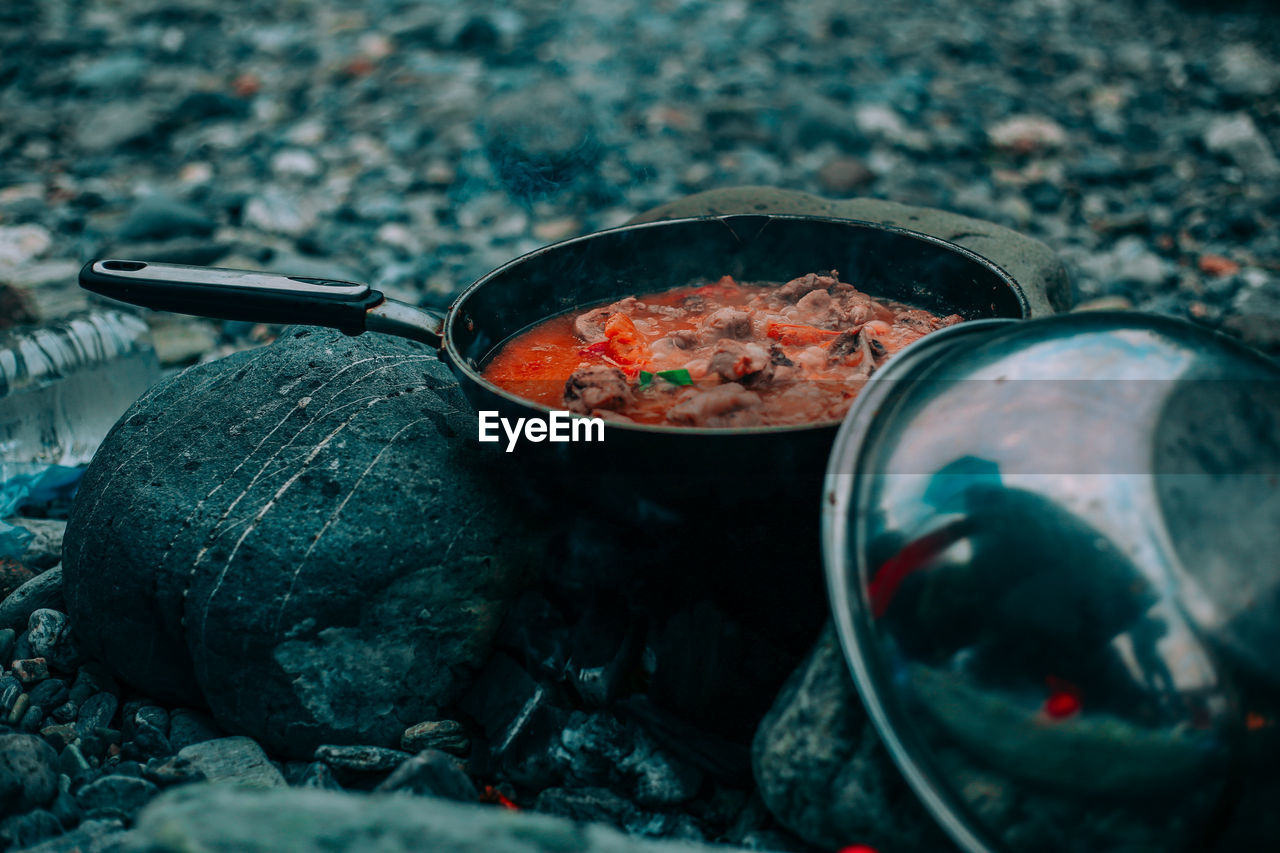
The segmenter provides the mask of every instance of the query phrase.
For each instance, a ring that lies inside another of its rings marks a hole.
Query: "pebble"
[[[30,706],[30,695],[25,693],[18,696],[14,703],[5,721],[8,725],[13,726],[17,725],[24,717]]]
[[[206,780],[205,774],[189,760],[175,756],[152,758],[143,768],[143,776],[159,785],[166,785],[184,784]]]
[[[365,773],[387,771],[396,767],[411,756],[406,752],[383,747],[355,745],[321,745],[315,751],[315,761],[321,761],[336,769]]]
[[[1126,311],[1134,309],[1132,300],[1122,296],[1103,296],[1079,303],[1072,308],[1072,312],[1101,311]]]
[[[218,336],[213,324],[206,321],[168,315],[153,315],[149,320],[152,342],[159,364],[168,367],[189,365],[199,360],[201,356],[210,352],[217,344]]]
[[[76,743],[70,743],[63,749],[58,757],[58,771],[74,781],[81,774],[89,772],[92,768],[88,760]]]
[[[28,639],[34,654],[45,659],[51,666],[63,671],[71,671],[80,657],[72,639],[68,620],[65,614],[60,611],[44,608],[32,612],[28,620]]]
[[[130,104],[126,110],[116,103],[90,109],[82,115],[77,123],[73,138],[78,149],[87,154],[94,155],[107,154],[127,146],[142,147],[158,136],[163,117],[162,111],[154,105],[144,102]]]
[[[1267,57],[1252,44],[1245,42],[1238,42],[1223,46],[1218,52],[1213,70],[1214,81],[1226,94],[1243,99],[1257,99],[1264,98],[1280,90],[1280,64]]]
[[[342,790],[342,786],[338,781],[329,765],[319,761],[315,761],[307,765],[298,784],[298,787],[311,788],[326,790]]]
[[[291,195],[276,187],[270,187],[249,199],[244,208],[244,224],[266,231],[297,237],[303,236],[317,225],[318,217],[314,205],[299,196]]]
[[[223,737],[225,734],[205,712],[187,708],[175,708],[170,713],[169,730],[168,734],[171,745],[174,750],[180,751],[187,746]]]
[[[39,730],[45,714],[44,708],[38,705],[31,704],[23,715],[21,719],[17,724],[18,730],[25,733],[35,734]]]
[[[1280,164],[1270,143],[1261,133],[1250,115],[1243,113],[1238,113],[1233,115],[1216,117],[1210,122],[1204,133],[1203,142],[1208,151],[1225,157],[1254,178],[1268,178],[1280,176]]]
[[[891,107],[881,104],[867,104],[858,107],[854,112],[854,121],[859,130],[868,136],[894,139],[902,137],[907,132],[907,127],[901,116]]]
[[[72,827],[78,824],[82,818],[82,811],[74,797],[68,791],[60,791],[49,810],[59,821],[63,827]]]
[[[1240,271],[1240,265],[1228,258],[1219,255],[1205,254],[1198,259],[1197,265],[1201,272],[1214,277],[1221,277],[1234,275]]]
[[[79,710],[79,705],[73,701],[70,700],[54,708],[51,713],[51,717],[61,723],[72,723],[77,717]]]
[[[21,682],[14,674],[6,673],[0,673],[0,717],[7,717],[19,698],[23,693],[23,687]]]
[[[6,627],[18,630],[25,628],[32,612],[44,608],[63,610],[62,593],[62,572],[60,565],[36,576],[8,595],[0,604],[0,628]]]
[[[108,726],[118,708],[119,701],[115,695],[107,692],[99,692],[86,699],[80,708],[76,723],[77,730],[82,738]]]
[[[404,731],[401,741],[401,749],[410,754],[415,754],[425,749],[436,749],[464,757],[470,750],[471,745],[462,723],[452,720],[426,721],[410,727]]]
[[[140,82],[145,75],[148,67],[147,63],[142,57],[132,53],[120,53],[104,57],[81,68],[72,77],[74,84],[81,88],[93,90],[123,90]]]
[[[61,723],[44,727],[40,731],[41,736],[52,746],[60,752],[67,746],[78,739],[79,735],[72,723]]]
[[[17,632],[12,628],[4,628],[0,630],[0,668],[2,668],[12,661],[12,653],[16,644]]]
[[[131,775],[112,774],[103,776],[83,787],[76,794],[77,803],[84,810],[86,817],[91,819],[117,817],[130,821],[136,813],[159,792],[159,788],[151,782]]]
[[[55,814],[43,809],[37,810],[0,822],[0,844],[7,842],[14,849],[27,848],[47,839],[52,838],[62,833],[62,826]]]
[[[26,685],[43,680],[49,676],[48,662],[42,657],[13,660],[12,669],[13,674]]]
[[[0,734],[0,814],[14,814],[47,804],[57,795],[57,774],[55,767],[58,757],[52,748],[40,738],[29,734]]]
[[[202,237],[211,234],[216,226],[216,222],[195,206],[159,195],[142,198],[134,205],[119,229],[116,236],[122,240],[168,240],[176,237],[193,236]]]
[[[76,829],[27,849],[22,853],[116,853],[123,848],[127,835],[124,829],[123,821],[118,818],[84,820]]]
[[[240,735],[207,740],[184,747],[178,753],[178,758],[185,760],[212,782],[222,782],[244,787],[261,788],[281,787],[286,785],[283,775],[269,760],[259,745],[252,739]]]
[[[475,784],[466,772],[462,761],[439,750],[428,749],[400,763],[386,780],[376,788],[375,792],[404,792],[422,796],[442,797],[463,802],[475,802],[477,797]]]
[[[309,178],[318,175],[321,171],[321,164],[311,153],[300,149],[286,149],[273,155],[270,166],[272,171],[276,176],[285,177],[298,177]]]
[[[16,267],[27,263],[41,256],[53,246],[53,240],[49,230],[35,223],[11,226],[0,226],[0,272],[6,267]]]
[[[818,172],[817,177],[821,189],[828,194],[842,197],[852,195],[870,185],[875,179],[875,175],[862,160],[853,157],[837,156],[826,162]]]
[[[988,131],[988,138],[994,148],[1016,154],[1034,154],[1061,147],[1067,143],[1067,134],[1064,128],[1055,121],[1045,116],[1023,115],[1009,118],[995,124]]]

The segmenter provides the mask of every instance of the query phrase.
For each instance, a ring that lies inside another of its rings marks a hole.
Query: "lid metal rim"
[[[920,801],[953,841],[967,853],[996,853],[1003,848],[987,839],[951,792],[934,785],[919,748],[912,748],[891,724],[893,700],[878,691],[879,662],[863,651],[873,643],[860,605],[856,614],[848,591],[860,578],[850,578],[850,571],[859,572],[862,566],[849,564],[850,511],[871,428],[881,414],[901,399],[905,385],[897,380],[914,379],[927,372],[940,352],[976,335],[990,335],[1022,324],[1010,318],[966,322],[934,333],[909,346],[867,383],[840,427],[828,463],[823,492],[821,520],[821,541],[829,598],[842,651],[868,715],[896,765]]]

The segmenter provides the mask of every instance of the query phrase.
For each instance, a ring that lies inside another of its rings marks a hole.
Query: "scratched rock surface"
[[[503,496],[501,460],[467,447],[464,438],[475,430],[474,415],[449,372],[425,346],[376,335],[349,338],[335,332],[289,328],[274,345],[194,367],[152,389],[124,416],[103,444],[80,487],[65,538],[65,594],[82,650],[105,661],[123,679],[157,699],[206,703],[226,729],[253,735],[279,753],[307,758],[322,742],[397,745],[406,726],[430,718],[465,687],[472,669],[483,661],[507,603],[539,561],[539,534],[522,521],[528,515]]]

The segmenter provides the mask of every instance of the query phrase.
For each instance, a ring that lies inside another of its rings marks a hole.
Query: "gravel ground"
[[[199,263],[254,266],[355,277],[411,300],[442,306],[460,286],[511,257],[555,239],[620,223],[639,210],[700,189],[754,183],[936,206],[998,221],[1048,242],[1068,260],[1081,301],[1105,297],[1226,327],[1265,348],[1280,347],[1280,160],[1280,28],[1261,4],[1218,4],[1212,12],[1163,0],[934,0],[869,4],[526,0],[510,5],[304,0],[237,4],[12,0],[0,12],[0,280],[14,283],[11,316],[47,319],[81,297],[66,290],[72,264],[106,252]],[[188,324],[176,335],[162,328],[166,359],[191,361],[245,335],[246,328]]]
[[[836,196],[870,196],[958,211],[1017,228],[1059,250],[1073,274],[1078,301],[1164,312],[1219,327],[1275,354],[1280,348],[1280,19],[1262,3],[1192,4],[1158,0],[903,0],[753,4],[740,0],[524,0],[514,4],[313,0],[163,3],[138,0],[8,0],[0,6],[0,326],[51,322],[90,304],[73,283],[78,264],[101,254],[364,279],[394,296],[438,307],[491,267],[553,240],[621,223],[637,212],[688,193],[724,186],[765,184]],[[36,842],[70,829],[115,834],[160,788],[211,775],[169,755],[218,734],[200,716],[129,697],[104,672],[82,664],[68,636],[56,586],[40,585],[0,633],[0,814],[0,846]],[[158,349],[168,365],[206,359],[266,340],[271,329],[152,316]],[[250,746],[235,742],[240,767],[264,765]],[[313,766],[285,768],[302,781],[323,773]]]

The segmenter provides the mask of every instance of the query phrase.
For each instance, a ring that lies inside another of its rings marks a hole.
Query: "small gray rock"
[[[49,678],[39,683],[29,692],[30,700],[34,705],[39,705],[46,708],[55,708],[66,701],[69,693],[65,682],[59,678]]]
[[[73,780],[92,769],[87,759],[81,750],[74,742],[66,746],[58,757],[58,771],[62,774]]]
[[[7,666],[12,660],[17,638],[17,632],[12,628],[2,628],[0,631],[0,668]]]
[[[177,756],[171,756],[166,758],[152,758],[142,769],[143,777],[159,785],[168,785],[185,784],[206,780],[204,773],[188,760]]]
[[[119,705],[119,700],[112,693],[100,692],[91,696],[81,705],[75,726],[82,738],[94,733],[98,728],[107,728],[114,717]]]
[[[7,718],[23,694],[23,687],[21,682],[13,673],[0,673],[0,720]]]
[[[22,853],[118,853],[127,836],[122,820],[116,818],[87,820],[72,831],[26,849]]]
[[[28,620],[28,638],[34,655],[45,658],[52,667],[65,672],[73,670],[80,657],[71,634],[69,622],[66,615],[60,611],[43,608],[32,612]]]
[[[41,225],[30,223],[11,226],[0,226],[0,269],[21,266],[47,252],[53,244],[50,232]]]
[[[233,850],[249,853],[288,850],[352,851],[374,849],[386,853],[428,850],[455,853],[480,851],[491,853],[743,853],[742,848],[632,838],[608,827],[578,824],[562,818],[453,802],[437,798],[421,798],[408,809],[403,797],[353,794],[298,788],[266,792],[251,792],[187,785],[163,794],[141,812],[132,839],[136,853],[155,853],[200,850]]]
[[[322,745],[315,750],[314,759],[323,762],[336,769],[365,773],[384,772],[392,769],[411,757],[408,753],[392,749],[372,746],[354,745]]]
[[[154,784],[144,779],[126,775],[111,774],[102,777],[81,788],[76,795],[76,800],[89,818],[118,817],[129,820],[148,802],[158,794],[160,789]]]
[[[297,784],[298,787],[311,788],[326,790],[342,790],[342,786],[338,781],[329,765],[322,762],[317,761],[309,763],[303,773],[302,777]]]
[[[470,749],[470,742],[461,723],[451,720],[426,721],[410,727],[405,730],[400,743],[401,749],[411,754],[418,753],[425,749],[437,749],[457,755],[466,755]]]
[[[90,63],[76,71],[72,78],[75,85],[83,89],[103,91],[121,91],[137,84],[144,78],[149,67],[147,61],[134,53],[118,53],[109,55]]]
[[[654,807],[667,806],[687,801],[697,795],[704,781],[704,774],[697,768],[661,749],[642,731],[636,738],[636,750],[620,763],[621,769],[636,776],[634,794],[638,805]]]
[[[26,658],[17,658],[13,663],[13,672],[23,684],[32,684],[49,678],[49,662],[41,657],[28,657]]]
[[[55,767],[58,757],[52,748],[41,738],[28,734],[2,734],[0,738],[0,813],[17,813],[48,804],[57,795],[57,772]]]
[[[809,842],[834,849],[855,842],[893,850],[950,850],[948,842],[903,780],[877,736],[861,704],[834,632],[829,625],[804,663],[800,665],[778,695],[774,705],[759,726],[753,745],[753,768],[762,799],[779,822]]]
[[[1215,117],[1204,132],[1203,142],[1208,152],[1224,156],[1252,178],[1270,178],[1280,175],[1280,163],[1269,141],[1260,131],[1248,113],[1238,113],[1234,115]]]
[[[475,802],[477,797],[476,785],[467,774],[460,760],[439,750],[427,749],[403,762],[376,788],[376,792],[401,792],[424,796],[440,797],[466,802]]]
[[[179,751],[178,758],[188,761],[210,781],[228,783],[243,787],[262,788],[282,787],[286,785],[283,775],[269,760],[259,745],[251,737],[233,736],[204,741],[185,747]]]
[[[1254,45],[1246,42],[1237,42],[1223,46],[1219,51],[1213,69],[1213,76],[1220,89],[1227,94],[1244,99],[1264,98],[1280,89],[1280,66],[1261,53]]]
[[[24,630],[31,615],[35,610],[45,608],[57,610],[65,610],[62,591],[62,566],[57,566],[36,576],[9,594],[0,605],[0,628],[12,628],[16,630]]]
[[[49,810],[59,821],[63,827],[74,827],[81,821],[83,813],[75,799],[68,791],[60,791]]]
[[[244,219],[246,224],[264,231],[295,237],[302,237],[317,225],[318,215],[315,204],[300,195],[290,194],[275,186],[270,186],[247,202],[244,209]]]
[[[113,101],[82,115],[74,133],[75,144],[84,152],[90,154],[103,154],[125,146],[150,144],[159,137],[164,116],[162,111],[144,102],[133,101],[125,108]]]
[[[117,233],[117,237],[122,240],[165,240],[177,237],[192,236],[206,236],[215,229],[217,223],[194,206],[162,196],[149,196],[139,201],[131,210]]]
[[[225,737],[226,733],[204,712],[189,708],[177,708],[170,713],[169,732],[169,740],[173,750],[180,750],[193,744]]]
[[[8,849],[19,849],[26,848],[61,834],[62,827],[57,817],[49,811],[41,809],[30,812],[16,815],[0,821],[0,845]]]

